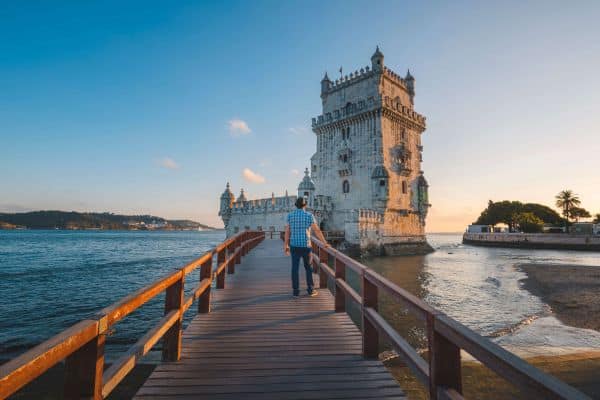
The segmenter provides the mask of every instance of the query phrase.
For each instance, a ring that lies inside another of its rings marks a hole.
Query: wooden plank
[[[0,399],[6,398],[59,362],[89,342],[97,336],[99,328],[99,322],[95,320],[83,320],[12,360],[0,365]]]
[[[141,338],[122,356],[117,360],[104,372],[103,377],[102,397],[106,398],[114,389],[134,367],[139,359],[148,353],[151,349],[163,336],[179,319],[179,310],[172,310],[159,321],[156,326],[147,333]]]
[[[352,301],[360,306],[363,304],[363,300],[361,296],[346,282],[339,278],[336,281],[336,296],[339,287],[340,292],[344,292],[344,302],[345,300],[345,296],[348,296]]]
[[[321,291],[318,296],[293,298],[289,272],[289,259],[282,254],[280,240],[264,241],[244,259],[235,274],[228,277],[227,286],[212,293],[212,313],[198,315],[191,321],[183,336],[182,359],[178,362],[159,365],[135,397],[141,399],[161,398],[264,399],[405,398],[397,383],[379,360],[364,360],[361,332],[346,313],[335,313],[334,297],[327,291]],[[335,274],[331,268],[325,265],[322,270]],[[247,243],[249,249],[254,243]]]
[[[182,277],[182,273],[181,269],[176,271],[156,280],[152,283],[123,298],[123,299],[100,311],[99,315],[106,315],[108,319],[108,325],[111,326],[153,298],[160,293],[165,290]]]
[[[392,345],[399,355],[416,376],[424,385],[428,386],[429,382],[429,365],[404,338],[399,335],[379,313],[371,308],[364,308],[365,315],[371,323],[375,326],[379,333],[383,335]]]

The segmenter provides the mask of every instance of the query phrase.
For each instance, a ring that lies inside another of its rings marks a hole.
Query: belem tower
[[[415,80],[409,71],[403,78],[385,66],[383,53],[377,48],[371,59],[372,64],[332,82],[326,73],[321,82],[322,115],[312,119],[312,129],[317,139],[316,150],[295,195],[290,195],[252,200],[247,199],[242,188],[238,199],[233,195],[228,184],[221,197],[219,214],[223,219],[228,237],[243,229],[256,229],[268,231],[283,231],[287,214],[293,210],[297,196],[305,196],[308,200],[308,208],[315,216],[322,230],[332,237],[339,238],[339,247],[351,253],[392,254],[418,254],[433,250],[426,241],[424,230],[427,213],[430,206],[428,199],[428,185],[421,169],[422,153],[421,135],[426,128],[425,117],[414,111]]]

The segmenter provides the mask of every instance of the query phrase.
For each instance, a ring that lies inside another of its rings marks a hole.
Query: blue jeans
[[[312,293],[314,285],[313,280],[312,273],[312,269],[310,263],[310,258],[311,248],[303,247],[290,247],[291,256],[292,262],[292,280],[293,294],[298,296],[299,292],[299,266],[300,258],[302,258],[304,266],[306,273],[306,277],[307,289],[308,293]]]

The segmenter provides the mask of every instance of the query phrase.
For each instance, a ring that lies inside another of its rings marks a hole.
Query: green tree
[[[588,210],[585,209],[580,207],[572,207],[569,211],[569,215],[571,219],[573,219],[578,222],[580,218],[588,218],[592,217]]]
[[[531,212],[523,212],[515,215],[515,223],[519,226],[520,230],[526,233],[540,233],[543,229],[544,221]]]
[[[581,202],[578,196],[571,190],[564,190],[555,195],[556,202],[556,206],[561,209],[562,209],[565,222],[565,226],[569,225],[570,212],[571,208],[579,206]]]
[[[600,213],[598,213],[594,215],[594,218],[593,223],[598,224],[600,223]]]
[[[560,215],[553,209],[547,206],[541,204],[533,203],[525,203],[522,208],[522,212],[531,212],[547,224],[557,225],[561,223],[562,219]]]
[[[488,207],[483,211],[475,223],[475,224],[488,225],[494,225],[498,223],[505,223],[513,231],[515,227],[515,215],[522,211],[523,203],[516,201],[508,201],[508,200],[497,202],[490,201],[488,203]]]
[[[490,200],[486,209],[484,209],[475,224],[490,225],[494,225],[498,223],[506,223],[512,231],[517,224],[516,221],[516,216],[521,213],[531,213],[544,222],[550,224],[559,224],[562,220],[558,213],[545,205],[534,203],[523,203],[516,201],[506,201],[494,202]]]

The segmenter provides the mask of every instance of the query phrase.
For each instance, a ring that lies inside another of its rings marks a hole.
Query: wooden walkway
[[[369,398],[404,399],[404,395],[398,384],[380,361],[364,359],[362,355],[361,334],[346,313],[334,313],[334,299],[328,290],[321,290],[317,297],[303,296],[297,299],[291,297],[290,258],[283,256],[281,240],[265,240],[245,257],[233,275],[228,276],[226,288],[211,291],[211,313],[197,315],[184,332],[181,361],[160,364],[136,394],[136,399],[245,399],[365,399]],[[313,274],[317,288],[319,277]],[[304,275],[300,281],[304,286]]]

